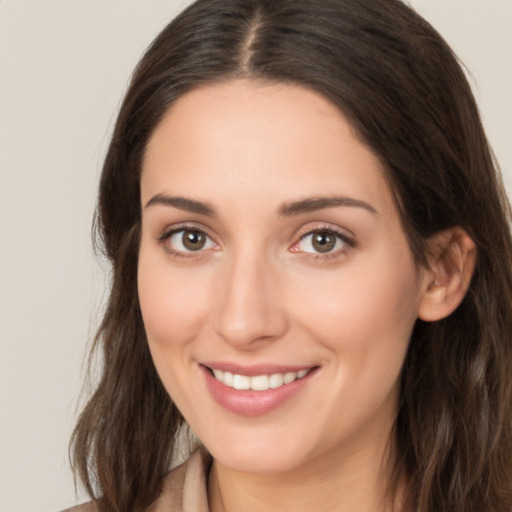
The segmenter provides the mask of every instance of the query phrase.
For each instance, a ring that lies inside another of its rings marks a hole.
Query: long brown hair
[[[477,106],[460,65],[447,44],[428,23],[398,0],[198,0],[169,24],[149,47],[134,73],[119,114],[102,172],[96,220],[98,242],[112,265],[111,294],[93,347],[103,353],[102,373],[97,388],[81,414],[72,439],[71,450],[74,469],[102,511],[141,511],[157,497],[175,449],[176,435],[184,421],[161,384],[149,354],[138,301],[136,276],[141,214],[139,183],[141,164],[148,139],[174,100],[198,85],[240,77],[297,84],[322,94],[347,116],[359,136],[381,159],[414,254],[419,264],[425,264],[426,241],[436,232],[459,225],[473,238],[478,250],[476,269],[468,293],[459,308],[447,318],[430,324],[417,320],[403,370],[400,405],[395,426],[397,453],[394,469],[394,480],[406,476],[407,486],[404,510],[422,512],[509,512],[512,508],[512,248],[509,206],[480,121]]]

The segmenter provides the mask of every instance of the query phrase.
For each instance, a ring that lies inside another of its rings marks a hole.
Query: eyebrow
[[[344,196],[330,196],[326,197],[318,197],[306,198],[302,200],[289,202],[282,205],[279,210],[279,216],[289,217],[328,208],[341,206],[362,208],[377,216],[378,214],[377,210],[370,204],[361,200],[356,199]]]
[[[280,217],[290,217],[327,208],[344,206],[345,207],[355,207],[364,209],[375,215],[379,215],[377,211],[372,205],[364,201],[344,196],[329,196],[327,197],[313,197],[295,201],[286,202],[279,208],[278,213]],[[169,206],[186,211],[212,217],[216,216],[216,212],[214,208],[208,204],[203,202],[179,196],[170,196],[163,194],[157,194],[146,203],[145,208],[156,205],[160,205]]]
[[[206,203],[182,197],[178,196],[170,196],[163,194],[158,194],[154,196],[146,203],[145,208],[158,204],[173,207],[190,212],[199,214],[211,217],[215,216],[215,209]]]

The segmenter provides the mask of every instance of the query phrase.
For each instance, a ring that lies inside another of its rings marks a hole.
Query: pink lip
[[[309,383],[312,376],[317,373],[318,368],[314,368],[304,377],[293,382],[280,387],[264,391],[244,390],[236,390],[218,381],[211,373],[206,364],[200,364],[200,368],[204,376],[207,387],[213,398],[219,405],[236,414],[250,417],[263,415],[270,412],[284,404],[301,391]],[[285,373],[289,371],[297,371],[311,367],[286,367],[270,365],[243,367],[227,364],[211,364],[214,368],[239,374],[251,376],[276,373]]]

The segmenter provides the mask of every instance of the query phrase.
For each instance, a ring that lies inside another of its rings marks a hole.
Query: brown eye
[[[319,257],[322,255],[332,255],[346,252],[356,244],[353,241],[345,235],[334,230],[321,228],[319,229],[310,231],[310,232],[302,236],[300,240],[293,246],[292,251],[297,252],[308,253]]]
[[[312,246],[317,252],[324,253],[330,252],[334,248],[336,244],[337,238],[334,233],[326,231],[320,231],[312,234],[312,238],[311,242]]]
[[[162,237],[162,242],[170,252],[187,254],[185,253],[198,252],[216,248],[216,245],[208,235],[199,229],[188,228],[182,228]]]
[[[204,248],[207,239],[204,233],[198,231],[192,230],[183,230],[182,240],[183,246],[187,249],[191,251],[196,251]]]

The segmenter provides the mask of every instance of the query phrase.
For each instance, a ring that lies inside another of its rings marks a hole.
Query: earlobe
[[[475,268],[477,253],[475,244],[469,235],[461,227],[454,227],[436,234],[429,241],[429,253],[428,257],[429,267],[426,271],[424,285],[418,309],[418,318],[429,322],[439,320],[448,316],[457,308],[462,301],[467,291]]]

